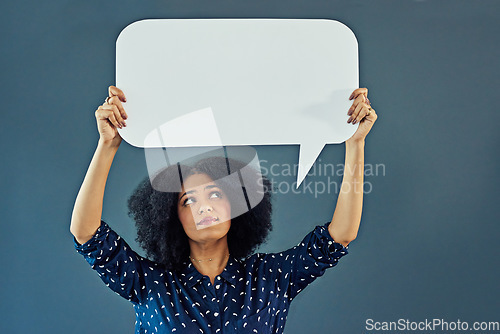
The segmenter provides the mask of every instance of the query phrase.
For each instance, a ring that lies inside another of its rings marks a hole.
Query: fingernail
[[[356,120],[354,120],[352,124],[356,124]]]
[[[351,119],[351,117],[349,117],[349,120],[348,118],[347,123],[350,123]]]
[[[353,111],[351,110],[349,110],[348,113],[349,116],[352,115]]]

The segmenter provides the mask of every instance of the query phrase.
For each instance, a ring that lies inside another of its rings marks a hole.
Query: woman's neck
[[[214,242],[206,243],[197,243],[190,241],[190,261],[199,272],[203,275],[209,276],[213,285],[215,277],[223,271],[227,264],[229,257],[229,251],[226,238],[223,238]]]

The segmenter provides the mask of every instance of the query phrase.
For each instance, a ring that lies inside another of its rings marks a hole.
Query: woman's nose
[[[202,203],[199,208],[198,213],[201,214],[204,212],[212,212],[213,210],[213,208],[208,204],[206,204]]]

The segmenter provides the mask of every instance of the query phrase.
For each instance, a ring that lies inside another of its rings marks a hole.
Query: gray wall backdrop
[[[73,204],[98,140],[94,111],[106,95],[107,86],[114,83],[114,42],[120,31],[131,22],[148,18],[327,18],[342,21],[354,31],[359,42],[361,86],[369,88],[371,101],[380,116],[366,143],[366,164],[384,164],[386,173],[365,177],[373,189],[366,195],[360,233],[350,247],[350,254],[305,290],[293,302],[285,332],[289,334],[308,333],[363,333],[367,317],[383,322],[404,318],[413,321],[438,318],[448,321],[500,321],[499,168],[499,113],[498,102],[499,76],[499,1],[274,1],[190,1],[151,0],[69,1],[4,0],[0,4],[1,129],[0,266],[0,333],[132,333],[135,319],[132,305],[106,288],[80,255],[74,251],[69,226]],[[275,194],[274,230],[262,251],[279,251],[295,245],[313,227],[330,219],[336,203],[336,194],[288,193]],[[126,198],[147,172],[143,151],[123,142],[116,156],[106,188],[103,218],[137,250],[133,223],[126,213]],[[298,146],[258,146],[258,155],[268,164],[295,164],[298,158]],[[343,164],[344,145],[328,145],[320,155],[321,163]],[[295,177],[275,176],[274,182],[292,182]],[[306,178],[306,182],[325,181],[325,175]]]

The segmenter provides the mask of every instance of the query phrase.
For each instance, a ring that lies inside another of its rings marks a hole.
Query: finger
[[[114,86],[109,86],[108,91],[109,98],[110,97],[115,96],[118,96],[121,101],[126,102],[126,98],[123,92],[123,91],[118,88]]]
[[[114,112],[112,111],[111,110],[108,116],[108,120],[117,128],[121,128],[120,129],[123,127],[117,120]]]
[[[364,119],[369,120],[373,122],[377,119],[377,114],[376,116],[375,110],[370,107],[364,107],[358,116],[358,119],[354,121],[354,124],[358,122],[360,122]]]
[[[103,111],[104,110],[107,110],[112,112],[114,116],[113,118],[117,121],[120,128],[122,128],[122,126],[126,126],[126,124],[125,122],[121,116],[117,106],[116,105],[112,105],[106,104],[102,106]],[[118,125],[114,123],[113,123],[116,127]]]
[[[348,111],[348,115],[352,116],[353,113],[357,106],[361,103],[365,103],[365,99],[364,95],[358,95],[355,100],[354,100],[352,105],[349,109]],[[353,119],[355,117],[354,115]]]
[[[359,95],[362,94],[366,96],[368,95],[368,89],[366,88],[358,88],[353,91],[349,98],[349,100],[351,100],[355,98]]]
[[[373,108],[370,110],[370,114],[365,118],[367,119],[374,122],[378,117],[378,116],[375,110]]]
[[[359,122],[362,122],[360,121],[372,112],[370,111],[368,106],[363,106],[359,112],[356,118],[354,119],[353,124],[355,124]]]
[[[121,128],[121,126],[117,121],[113,111],[112,110],[104,109],[104,106],[100,106],[96,112],[95,115],[97,120],[105,120],[110,123],[111,126],[117,128]]]
[[[126,126],[126,124],[120,113],[120,112],[117,106],[113,104],[108,104],[110,105],[104,105],[103,107],[108,110],[112,110],[114,114],[116,119],[122,126]]]
[[[351,118],[352,124],[356,124],[356,120],[360,121],[359,120],[359,117],[363,108],[367,108],[367,105],[363,102],[364,103],[359,103],[356,107],[356,108],[351,116]]]
[[[116,119],[116,118],[113,111],[114,110],[106,109],[106,105],[102,105],[104,106],[100,106],[96,112],[96,119],[99,120],[105,120],[109,122],[112,126],[120,128],[121,126]]]
[[[111,105],[115,105],[117,106],[121,116],[122,116],[123,119],[127,119],[128,117],[127,113],[126,113],[122,104],[118,96],[114,96],[109,98],[107,103]]]

